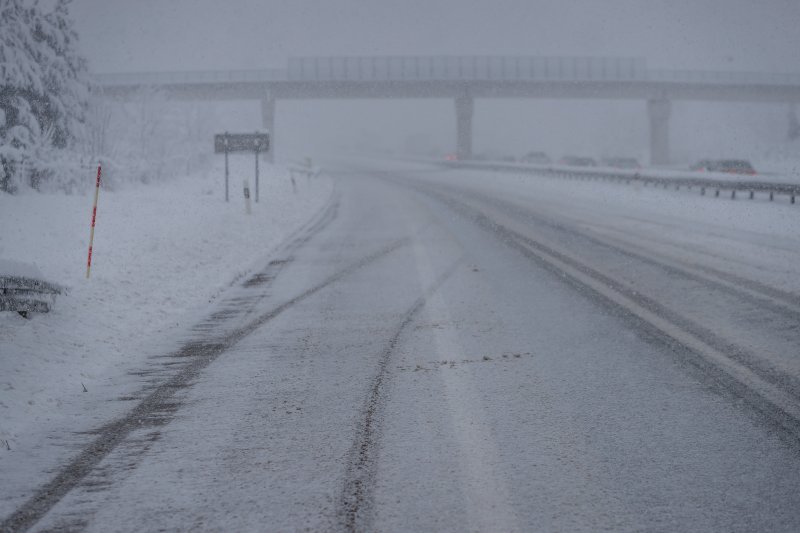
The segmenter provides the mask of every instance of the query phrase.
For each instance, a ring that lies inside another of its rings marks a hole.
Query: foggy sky
[[[78,26],[82,48],[94,72],[211,69],[245,69],[284,65],[288,56],[311,55],[495,55],[599,55],[647,57],[650,67],[800,71],[800,2],[793,0],[537,0],[328,0],[291,0],[277,1],[239,0],[74,0],[72,11]]]
[[[80,46],[93,72],[253,69],[285,66],[287,57],[310,55],[538,55],[645,57],[650,68],[800,72],[800,1],[794,0],[583,0],[404,0],[392,1],[340,0],[225,0],[73,0],[72,11],[80,37]],[[519,155],[530,149],[544,149],[556,158],[570,151],[595,156],[621,154],[647,159],[647,122],[643,102],[629,101],[482,100],[475,103],[474,150],[490,150]],[[413,137],[442,152],[454,149],[454,114],[452,102],[424,100],[408,101],[279,101],[277,119],[279,156],[288,148],[301,152],[367,144],[399,149]],[[679,159],[738,156],[758,142],[777,142],[785,135],[785,106],[737,104],[678,103],[674,104],[671,133],[674,156]],[[256,104],[220,104],[219,125],[220,129],[254,129],[261,126]]]

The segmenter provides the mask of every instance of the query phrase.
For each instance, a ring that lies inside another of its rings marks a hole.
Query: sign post
[[[257,133],[233,134],[226,132],[223,134],[216,134],[214,139],[215,147],[215,153],[225,153],[225,191],[226,203],[228,200],[228,156],[229,152],[255,152],[255,201],[258,202],[259,198],[259,163],[258,158],[261,151],[265,152],[269,150],[269,133]]]
[[[228,137],[226,132],[224,139],[225,166],[225,201],[228,202],[229,200],[229,166],[228,162],[229,144]]]
[[[259,199],[259,154],[260,142],[256,142],[255,149],[255,202],[258,203]]]
[[[250,193],[249,184],[247,179],[244,179],[243,184],[244,195],[245,203],[245,210],[247,215],[251,215]]]

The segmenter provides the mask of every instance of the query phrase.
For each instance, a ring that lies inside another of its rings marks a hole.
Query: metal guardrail
[[[673,188],[678,191],[683,187],[690,189],[697,188],[703,196],[708,192],[713,191],[715,196],[719,197],[722,191],[730,193],[730,197],[735,199],[738,192],[746,193],[749,199],[753,199],[756,192],[769,194],[769,200],[773,201],[776,195],[786,195],[792,205],[800,194],[800,184],[720,179],[715,178],[684,176],[664,176],[649,174],[645,171],[571,168],[559,166],[539,166],[492,162],[462,161],[437,161],[438,164],[453,168],[465,168],[536,174],[568,179],[613,181],[629,184],[653,185],[654,187]]]
[[[9,311],[16,312],[25,317],[31,312],[49,312],[57,294],[61,294],[63,290],[60,286],[37,279],[20,276],[0,276],[0,311]]]

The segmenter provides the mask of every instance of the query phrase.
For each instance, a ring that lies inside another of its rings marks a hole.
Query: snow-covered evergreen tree
[[[71,0],[59,0],[44,2],[37,0],[1,0],[0,5],[0,119],[0,190],[12,191],[22,184],[35,186],[43,180],[51,178],[54,172],[53,160],[58,158],[57,150],[65,148],[81,133],[89,94],[85,60],[77,53],[77,37],[68,9]]]

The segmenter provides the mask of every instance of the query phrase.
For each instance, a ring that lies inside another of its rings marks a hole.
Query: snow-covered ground
[[[578,167],[561,165],[556,162],[546,165],[538,165],[525,163],[484,160],[464,161],[465,166],[484,167],[498,167],[525,170],[538,169],[565,172],[575,171],[581,173],[612,173],[631,176],[638,175],[661,178],[681,178],[685,179],[700,178],[728,181],[737,181],[800,184],[800,140],[760,147],[754,147],[743,155],[737,156],[710,156],[706,159],[747,159],[752,163],[757,173],[753,175],[740,175],[718,172],[695,171],[688,168],[691,163],[678,163],[666,166],[653,167],[645,166],[640,169],[622,169],[607,167]],[[436,163],[443,160],[436,158],[419,158],[420,161]]]
[[[796,359],[792,319],[699,278],[653,267],[662,255],[713,266],[790,291],[796,286],[799,244],[795,234],[800,210],[786,202],[731,200],[678,191],[545,178],[527,173],[449,170],[414,164],[368,162],[337,170],[337,213],[317,235],[292,251],[282,273],[249,292],[261,296],[249,317],[266,317],[152,412],[152,422],[137,409],[131,432],[84,478],[35,525],[41,530],[119,531],[204,529],[217,530],[333,530],[652,530],[671,523],[676,530],[735,530],[743,524],[756,531],[798,529],[797,452],[735,398],[717,393],[719,382],[683,366],[682,348],[648,333],[639,321],[604,304],[589,285],[576,287],[547,271],[515,244],[513,232],[564,251],[605,276],[600,290],[629,286],[664,307],[745,349],[752,334],[760,357]],[[31,489],[16,465],[0,464],[15,494]],[[642,249],[639,255],[615,253],[584,236]],[[0,512],[17,508],[0,496]],[[101,429],[98,441],[117,429]],[[106,402],[131,407],[134,402]]]
[[[245,214],[241,179],[247,177],[253,190],[252,156],[231,157],[230,203],[225,203],[222,161],[207,172],[158,184],[131,186],[115,191],[100,190],[91,279],[85,279],[92,195],[74,196],[27,193],[14,196],[0,194],[0,265],[30,264],[50,281],[66,286],[69,292],[57,298],[52,312],[25,319],[14,313],[0,313],[0,441],[14,449],[42,446],[41,437],[45,431],[86,429],[114,414],[119,402],[107,402],[134,387],[126,373],[141,366],[147,357],[164,351],[177,342],[176,333],[191,326],[202,311],[231,284],[265,261],[271,250],[324,206],[331,196],[332,184],[327,177],[298,178],[295,194],[286,167],[262,165],[259,204],[252,203],[252,215]]]
[[[791,205],[787,196],[778,197],[771,203],[765,194],[756,194],[754,201],[741,194],[735,201],[728,196],[717,198],[710,194],[702,197],[698,191],[664,189],[614,183],[568,180],[523,170],[519,172],[469,168],[446,170],[430,174],[430,166],[414,162],[393,161],[381,164],[398,172],[425,171],[440,182],[464,188],[468,187],[496,197],[535,205],[538,211],[558,219],[567,218],[595,233],[609,231],[645,242],[652,248],[661,247],[675,253],[683,248],[690,248],[693,260],[721,270],[751,278],[791,293],[798,294],[797,266],[800,255],[800,240],[797,229],[800,225],[800,204]],[[365,166],[375,165],[377,160],[365,159]]]
[[[459,164],[467,168],[500,168],[510,170],[541,170],[546,172],[553,171],[565,173],[574,172],[580,174],[613,174],[623,176],[638,176],[654,178],[688,179],[708,179],[721,181],[779,183],[784,184],[800,184],[800,171],[796,172],[783,166],[769,165],[759,165],[756,175],[743,175],[720,172],[696,171],[677,166],[663,167],[644,167],[640,169],[622,169],[602,166],[594,167],[579,167],[555,164],[545,165],[538,165],[497,161],[466,161]]]

